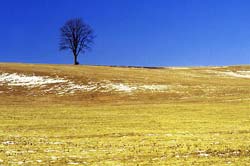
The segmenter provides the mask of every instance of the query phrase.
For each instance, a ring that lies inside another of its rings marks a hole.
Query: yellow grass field
[[[234,165],[250,165],[250,66],[210,67],[170,68],[145,68],[123,67],[52,65],[24,64],[16,64],[0,63],[0,165],[116,165]]]

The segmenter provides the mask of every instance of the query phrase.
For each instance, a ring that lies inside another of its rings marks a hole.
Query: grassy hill
[[[0,165],[71,165],[156,165],[226,165],[230,164],[241,165],[249,163],[250,149],[249,145],[250,139],[249,121],[250,113],[250,66],[202,67],[179,68],[175,67],[149,68],[125,67],[91,66],[55,65],[14,64],[0,63]]]
[[[43,84],[35,87],[29,86],[8,86],[8,82],[0,86],[0,90],[2,94],[1,102],[20,102],[16,104],[22,104],[26,101],[38,101],[71,103],[85,104],[86,102],[99,104],[100,102],[111,103],[117,102],[128,103],[132,102],[147,103],[154,103],[185,102],[189,101],[204,102],[210,101],[219,102],[246,100],[250,100],[250,81],[249,83],[250,73],[246,73],[250,70],[250,66],[214,67],[173,68],[152,68],[115,67],[99,66],[83,66],[61,65],[44,65],[22,64],[0,64],[0,73],[13,73],[26,76],[42,76],[69,81],[77,86],[86,86],[78,89],[73,92],[63,92],[69,88],[65,83]],[[61,85],[61,89],[55,87]]]

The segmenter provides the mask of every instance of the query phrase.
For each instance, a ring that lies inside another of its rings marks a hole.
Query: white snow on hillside
[[[4,83],[9,85],[10,86],[24,86],[37,87],[41,85],[52,84],[66,82],[68,81],[60,78],[51,78],[47,76],[30,76],[22,74],[12,73],[13,74],[6,73],[2,73],[0,76],[0,83]]]
[[[239,71],[235,72],[229,71],[227,72],[223,72],[224,75],[235,77],[242,78],[250,78],[250,71]]]
[[[113,83],[106,81],[104,82],[106,83],[103,83],[99,84],[100,88],[104,90],[100,90],[104,92],[107,91],[105,92],[112,91],[130,92],[134,91],[138,88],[135,86],[128,85],[121,83]]]
[[[250,78],[250,71],[213,71],[209,70],[208,72],[210,73],[214,73],[220,76],[234,77],[239,78]]]
[[[94,85],[102,92],[116,91],[121,92],[128,92],[128,93],[136,91],[159,91],[157,92],[163,91],[169,89],[169,86],[165,85],[143,85],[137,84],[119,83],[114,83],[110,81],[106,80],[103,81],[98,83],[99,84],[92,83],[92,85]]]
[[[170,88],[166,85],[143,85],[138,87],[141,89],[142,89],[154,91],[163,91],[168,89]]]
[[[114,83],[110,81],[106,80],[105,80],[98,82],[90,82],[86,84],[82,84],[76,83],[75,82],[64,78],[56,77],[55,78],[47,76],[41,76],[31,75],[33,76],[23,74],[11,73],[0,73],[0,85],[16,86],[30,88],[40,88],[41,90],[44,94],[50,93],[55,93],[59,95],[67,94],[71,94],[82,91],[83,92],[99,91],[102,92],[113,92],[111,91],[120,92],[131,93],[137,91],[158,91],[160,92],[168,89],[168,85],[142,85],[136,84],[118,83]]]

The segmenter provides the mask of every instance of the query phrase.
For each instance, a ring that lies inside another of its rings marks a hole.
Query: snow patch
[[[0,85],[2,85],[6,84],[9,86],[18,86],[30,88],[43,88],[42,92],[47,93],[52,91],[55,92],[57,94],[61,95],[67,93],[75,93],[76,91],[83,90],[89,90],[89,87],[82,85],[77,84],[69,80],[63,78],[59,78],[59,77],[54,78],[47,76],[34,76],[36,75],[31,76],[23,74],[11,73],[1,73],[0,76]],[[44,88],[49,85],[53,85],[54,86],[48,89],[44,89]]]
[[[222,75],[234,77],[243,78],[250,78],[250,71],[237,71],[235,72],[231,71],[228,71],[224,72],[220,72]]]
[[[221,71],[207,70],[206,72],[208,73],[215,74],[219,76],[228,77],[244,78],[250,78],[250,71]]]
[[[168,86],[166,85],[143,85],[139,87],[143,90],[160,91],[163,91],[168,89]]]
[[[55,79],[47,76],[30,76],[22,74],[12,73],[13,74],[6,73],[2,73],[0,76],[0,82],[7,84],[10,86],[22,86],[37,87],[42,85],[51,84],[66,82],[68,81],[60,78]]]
[[[131,85],[120,83],[112,83],[108,81],[104,81],[104,82],[94,85],[99,89],[100,89],[101,92],[108,92],[112,91],[125,92],[131,92],[136,90],[138,88],[136,87]]]
[[[145,85],[131,84],[119,83],[115,83],[107,82],[106,80],[106,83],[102,83],[99,85],[103,92],[111,91],[126,92],[128,93],[136,91],[148,91],[146,90],[155,91],[163,91],[168,89],[168,86],[166,85]]]
[[[77,92],[90,92],[94,91],[105,92],[120,92],[131,93],[137,91],[158,91],[158,92],[167,90],[170,87],[166,85],[144,85],[138,84],[120,83],[116,83],[106,80],[105,80],[98,82],[88,82],[88,83],[84,85],[82,84],[78,84],[70,80],[64,79],[66,78],[55,77],[55,78],[48,76],[38,76],[34,75],[32,76],[23,74],[11,73],[0,73],[0,85],[16,86],[20,87],[35,88],[39,88],[44,96],[44,94],[55,94],[60,95],[69,94],[73,94]],[[36,95],[31,90],[31,95]],[[4,93],[1,90],[0,93]]]

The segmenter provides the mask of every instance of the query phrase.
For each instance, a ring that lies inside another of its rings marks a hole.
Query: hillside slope
[[[215,101],[219,102],[232,101],[250,100],[250,66],[213,67],[167,68],[144,68],[122,67],[94,66],[51,65],[25,64],[16,64],[0,63],[0,94],[1,102],[17,103],[36,102],[68,102],[87,103],[105,102],[109,103],[120,102],[146,102],[152,103],[165,102],[202,101]]]
[[[122,67],[91,66],[50,65],[16,64],[0,64],[0,165],[119,165],[229,165],[247,165],[250,161],[250,119],[250,66],[178,68],[144,68]]]

